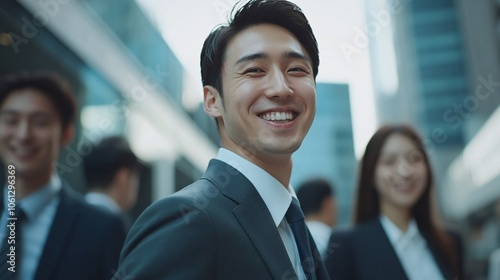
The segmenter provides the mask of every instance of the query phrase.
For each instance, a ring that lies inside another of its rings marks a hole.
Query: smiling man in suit
[[[314,119],[316,97],[315,80],[319,63],[317,43],[307,19],[298,6],[286,1],[251,0],[238,10],[229,24],[216,29],[206,38],[201,55],[201,66],[205,111],[217,121],[222,146],[216,158],[212,160],[202,178],[186,188],[150,206],[139,218],[130,231],[122,251],[118,276],[141,279],[328,279],[314,242],[305,226],[302,213],[293,190],[289,184],[292,168],[292,155],[300,146]]]
[[[59,178],[55,170],[55,165],[61,149],[71,142],[73,135],[73,124],[76,108],[74,95],[60,78],[47,74],[11,75],[0,79],[0,156],[4,164],[9,186],[5,186],[0,192],[0,244],[4,244],[7,240],[8,233],[5,226],[13,193],[10,185],[14,186],[16,211],[22,210],[16,225],[16,257],[15,272],[8,270],[9,266],[5,261],[6,255],[2,251],[0,258],[0,279],[46,280],[87,279],[110,279],[117,266],[119,253],[125,237],[124,226],[119,218],[87,204]],[[9,174],[7,170],[15,170],[15,174]]]

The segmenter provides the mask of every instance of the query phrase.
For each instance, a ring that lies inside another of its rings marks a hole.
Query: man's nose
[[[32,128],[28,120],[24,120],[19,122],[15,131],[16,136],[21,139],[28,139],[32,134]]]
[[[272,72],[268,81],[268,85],[267,87],[266,94],[268,98],[283,97],[287,97],[291,96],[295,93],[294,92],[290,86],[285,74],[280,71],[277,70]]]

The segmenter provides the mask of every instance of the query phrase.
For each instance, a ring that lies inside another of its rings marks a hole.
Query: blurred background
[[[470,279],[484,279],[489,255],[500,243],[500,0],[355,0],[296,0],[310,21],[318,40],[320,51],[320,68],[317,80],[317,112],[315,121],[301,148],[295,153],[292,186],[314,176],[320,176],[329,180],[336,188],[340,227],[349,224],[359,161],[367,142],[378,126],[388,123],[408,123],[416,127],[425,140],[436,177],[437,200],[445,222],[460,230],[465,240],[467,268]],[[0,75],[23,71],[49,70],[59,73],[71,83],[80,102],[77,135],[72,144],[64,150],[57,165],[59,174],[80,192],[86,188],[80,159],[87,149],[81,143],[96,143],[105,136],[120,135],[126,137],[142,162],[139,202],[131,214],[136,217],[152,202],[180,189],[199,178],[218,149],[218,137],[214,121],[205,114],[201,105],[202,91],[199,70],[199,55],[204,39],[215,26],[225,22],[236,0],[111,0],[107,1],[89,0],[21,0],[0,2]]]

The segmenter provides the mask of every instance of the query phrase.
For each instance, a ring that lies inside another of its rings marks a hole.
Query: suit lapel
[[[291,263],[278,231],[266,206],[257,192],[255,191],[247,198],[249,199],[237,207],[232,211],[236,217],[252,242],[275,279],[289,278],[289,276],[295,276],[295,271]],[[276,230],[271,230],[273,228]]]
[[[432,239],[427,237],[424,234],[424,237],[428,245],[428,247],[433,257],[433,258],[445,279],[452,279],[451,271],[449,271],[446,267],[445,263],[443,262],[444,258],[444,256],[437,250],[438,246]]]
[[[239,204],[232,210],[235,216],[253,244],[272,275],[274,279],[294,279],[296,275],[280,236],[270,213],[267,207],[257,191],[250,181],[237,170],[223,162],[216,160],[211,160],[204,177],[216,184],[223,194],[234,201]]]
[[[437,244],[430,238],[419,229],[421,235],[423,236],[427,243],[430,251],[433,257],[433,258],[445,279],[451,279],[453,278],[450,271],[446,267],[445,263],[443,261],[444,257],[437,249]],[[390,246],[390,251],[388,249],[387,252],[390,252],[390,258],[394,263],[397,262],[397,269],[394,265],[394,270],[400,272],[405,275],[405,279],[407,279],[406,273],[405,273],[400,261],[396,254],[396,253],[387,236],[379,220],[377,218],[377,223],[379,227],[380,231],[384,236],[384,243],[387,243],[388,246]],[[387,267],[389,267],[389,262],[387,262]],[[402,277],[397,279],[403,279]]]
[[[63,187],[60,193],[60,201],[43,250],[36,273],[35,279],[50,279],[54,269],[61,263],[60,258],[61,260],[67,242],[76,223],[77,223],[79,216],[78,211],[72,203],[74,199],[67,192],[63,182]]]
[[[311,250],[313,255],[316,279],[320,280],[323,279],[329,279],[323,259],[321,255],[318,250],[314,240],[309,230],[310,229],[306,227],[310,245]]]
[[[369,226],[372,229],[370,234],[372,239],[380,242],[373,242],[374,251],[381,257],[378,258],[385,273],[384,279],[404,279],[408,280],[408,278],[397,255],[384,230],[378,218],[373,220]]]

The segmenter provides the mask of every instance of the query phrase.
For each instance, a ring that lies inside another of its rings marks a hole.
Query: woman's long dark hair
[[[428,177],[423,194],[412,209],[412,216],[415,220],[421,233],[431,245],[434,245],[445,266],[449,268],[455,275],[459,275],[458,258],[456,250],[453,241],[450,237],[438,224],[433,216],[435,210],[431,200],[431,196],[433,185],[433,177],[429,160],[422,141],[417,132],[409,126],[404,125],[382,126],[372,137],[368,143],[363,157],[361,162],[359,179],[357,189],[354,223],[357,224],[370,220],[380,215],[379,196],[375,187],[375,170],[382,149],[387,139],[394,134],[399,134],[409,138],[423,157],[426,167]]]

